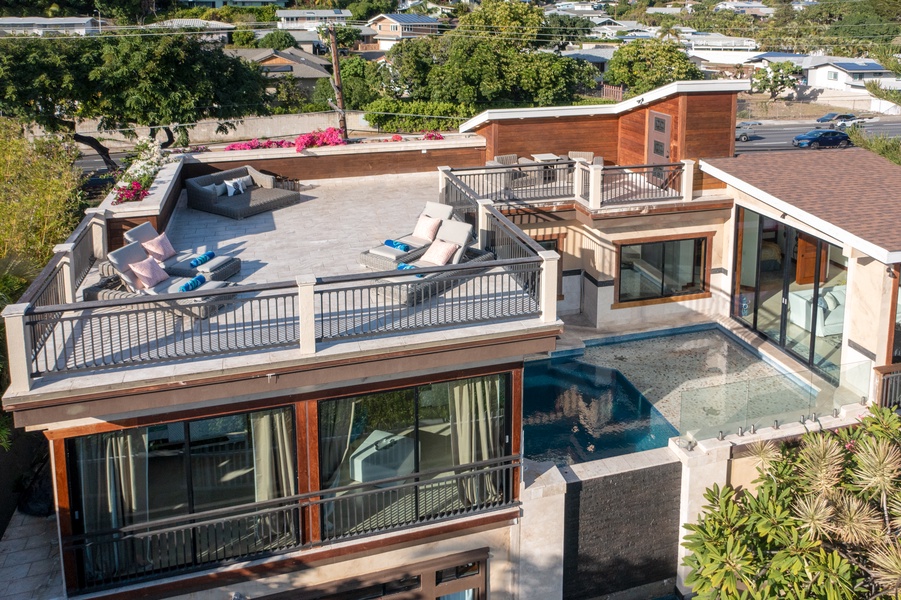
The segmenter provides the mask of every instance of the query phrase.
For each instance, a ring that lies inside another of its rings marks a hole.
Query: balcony
[[[435,174],[320,181],[297,206],[238,222],[177,206],[167,231],[177,248],[212,250],[241,257],[244,267],[238,283],[224,290],[96,301],[83,301],[83,288],[98,279],[96,264],[104,259],[113,214],[97,209],[87,215],[21,299],[4,312],[11,355],[10,369],[13,382],[6,397],[65,384],[66,378],[218,357],[247,356],[246,365],[266,358],[265,353],[282,349],[303,360],[359,348],[360,341],[421,334],[435,330],[452,330],[463,336],[481,334],[495,323],[532,320],[538,327],[556,323],[555,290],[558,254],[545,251],[488,202],[457,216],[478,221],[478,239],[472,245],[494,256],[490,261],[420,269],[424,282],[397,282],[397,271],[367,272],[355,262],[360,252],[412,227],[425,201],[434,199]],[[153,205],[162,213],[165,201]]]

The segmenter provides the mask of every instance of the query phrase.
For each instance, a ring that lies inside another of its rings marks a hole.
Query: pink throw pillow
[[[432,243],[421,259],[422,262],[426,262],[438,266],[446,265],[451,259],[460,247],[459,245],[453,243],[437,240]]]
[[[429,217],[424,215],[419,218],[412,235],[415,237],[430,240],[434,240],[441,223],[440,219]]]
[[[166,233],[159,234],[159,236],[141,244],[147,253],[157,261],[162,262],[176,255],[176,251],[168,239]]]
[[[137,263],[130,264],[132,270],[141,282],[147,288],[151,288],[167,280],[169,276],[158,264],[152,256]]]

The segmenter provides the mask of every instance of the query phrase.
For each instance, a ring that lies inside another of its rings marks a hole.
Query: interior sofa
[[[235,219],[240,219],[286,206],[299,201],[300,196],[299,192],[275,188],[275,177],[261,173],[252,167],[246,166],[188,179],[184,182],[187,189],[187,203],[190,208],[220,215]],[[253,185],[247,188],[244,192],[230,196],[219,194],[205,186],[223,184],[227,180],[239,178],[249,175],[253,181]]]
[[[820,337],[841,334],[843,329],[846,298],[846,286],[833,286],[820,289],[819,302],[820,306],[816,313],[816,336]],[[788,298],[790,311],[789,316],[790,322],[806,330],[810,330],[813,290],[809,289],[789,292]]]

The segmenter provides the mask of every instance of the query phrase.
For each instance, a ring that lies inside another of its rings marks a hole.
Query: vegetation
[[[901,138],[897,137],[891,137],[885,134],[874,135],[865,133],[864,130],[858,127],[851,127],[846,130],[854,145],[871,151],[897,164],[901,165]]]
[[[367,21],[371,18],[381,14],[388,14],[396,12],[398,4],[396,0],[358,0],[347,5],[346,8],[351,11],[351,19],[359,21]]]
[[[283,50],[289,48],[296,47],[296,40],[289,32],[280,29],[271,32],[262,37],[256,44],[257,47],[264,48],[270,48],[276,50]]]
[[[266,111],[266,80],[258,68],[240,59],[225,55],[219,46],[193,36],[173,35],[134,37],[122,35],[80,39],[0,38],[0,113],[43,127],[46,131],[70,133],[75,140],[94,148],[111,168],[115,167],[108,150],[96,137],[75,133],[75,119],[100,118],[100,130],[130,129],[136,126],[161,127],[166,134],[168,147],[174,140],[173,130],[184,144],[191,128],[201,119],[217,119],[222,129],[233,127],[231,121]]]
[[[366,120],[372,125],[378,127],[381,131],[397,132],[441,131],[456,128],[462,122],[476,114],[477,110],[472,105],[443,102],[417,101],[407,102],[392,98],[382,98],[373,102],[366,107]]]
[[[555,14],[546,15],[545,20],[539,35],[544,44],[562,51],[569,44],[580,40],[586,37],[594,26],[593,22],[588,19],[574,16]]]
[[[80,193],[82,178],[80,170],[72,165],[78,150],[54,137],[37,138],[33,143],[25,139],[23,124],[7,118],[0,118],[0,164],[4,183],[0,188],[0,255],[0,309],[17,300],[29,285],[31,279],[52,255],[53,246],[65,240],[77,222],[84,207],[83,198]],[[0,411],[0,447],[8,448],[12,431],[10,418]],[[9,383],[6,355],[6,343],[0,350],[0,383],[4,389]],[[0,335],[5,339],[2,321],[0,321]]]
[[[801,69],[789,60],[783,62],[775,63],[767,68],[757,69],[754,74],[752,80],[752,90],[757,92],[769,93],[770,100],[774,100],[783,92],[794,87],[797,82],[797,76],[801,74]]]
[[[625,85],[629,96],[634,96],[675,81],[703,79],[703,74],[688,58],[678,43],[657,39],[635,40],[620,48],[608,63],[605,75],[605,81],[612,84]]]
[[[891,410],[874,408],[858,427],[834,432],[807,433],[799,445],[778,450],[771,442],[755,444],[752,450],[760,472],[756,492],[739,493],[730,487],[708,489],[704,497],[708,500],[697,525],[690,525],[684,544],[691,552],[684,562],[692,570],[686,580],[700,598],[725,600],[783,598],[809,599],[898,598],[901,577],[901,456],[901,418]]]

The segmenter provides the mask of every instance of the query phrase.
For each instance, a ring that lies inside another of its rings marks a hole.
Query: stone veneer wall
[[[564,535],[563,598],[575,600],[589,599],[675,578],[677,569],[677,555],[679,540],[680,497],[682,465],[679,461],[580,481],[570,479],[567,486]]]

